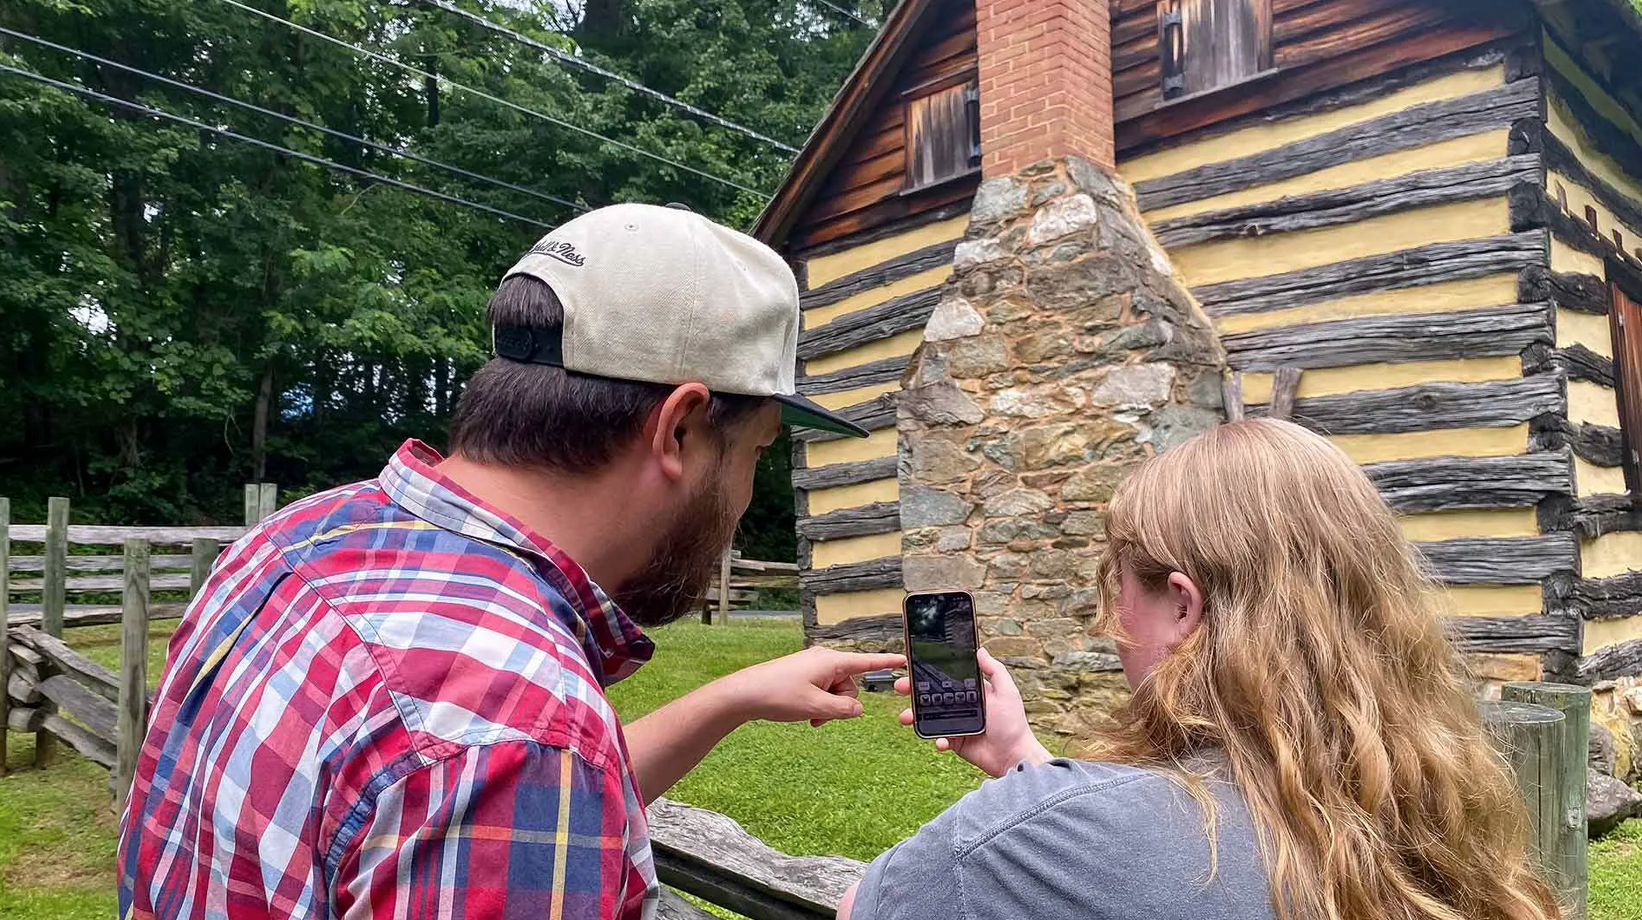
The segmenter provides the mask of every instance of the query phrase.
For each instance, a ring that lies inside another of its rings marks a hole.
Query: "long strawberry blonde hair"
[[[1115,599],[1125,566],[1148,590],[1160,590],[1173,571],[1188,575],[1204,595],[1201,627],[1162,661],[1088,746],[1091,758],[1157,767],[1185,781],[1204,805],[1212,837],[1215,813],[1191,764],[1218,748],[1253,815],[1269,874],[1275,910],[1285,920],[1551,920],[1561,915],[1548,888],[1528,863],[1526,814],[1509,774],[1488,748],[1461,665],[1439,622],[1442,600],[1377,491],[1357,466],[1328,440],[1290,423],[1258,419],[1221,426],[1149,460],[1121,486],[1110,505],[1103,565],[1102,625],[1116,634]]]

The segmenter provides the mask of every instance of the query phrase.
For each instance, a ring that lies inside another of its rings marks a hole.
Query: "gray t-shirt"
[[[852,920],[1171,920],[1269,920],[1274,917],[1266,874],[1247,807],[1234,786],[1220,781],[1209,784],[1217,805],[1218,866],[1211,880],[1209,846],[1200,806],[1183,788],[1159,773],[1113,764],[1058,760],[1039,767],[1024,767],[987,783],[871,864],[857,892]]]

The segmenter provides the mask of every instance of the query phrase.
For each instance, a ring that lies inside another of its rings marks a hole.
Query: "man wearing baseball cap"
[[[120,831],[121,917],[624,918],[653,916],[659,895],[643,809],[737,726],[753,719],[820,722],[859,715],[854,676],[903,663],[900,657],[811,649],[718,679],[624,728],[602,689],[648,661],[654,648],[640,628],[670,623],[698,604],[751,496],[754,467],[784,420],[856,436],[866,432],[795,394],[798,290],[779,256],[754,240],[683,209],[629,204],[597,209],[550,233],[509,271],[488,306],[496,356],[469,380],[452,425],[449,459],[416,440],[403,445],[378,478],[302,499],[256,527],[223,555],[175,633]]]

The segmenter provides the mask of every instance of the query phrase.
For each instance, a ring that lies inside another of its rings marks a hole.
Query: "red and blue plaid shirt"
[[[296,503],[252,530],[223,555],[174,636],[121,830],[119,901],[123,918],[628,918],[654,915],[658,894],[643,805],[619,723],[602,690],[649,658],[653,645],[568,557],[516,520],[480,501],[440,474],[438,453],[414,440],[403,446],[376,480],[339,488]]]

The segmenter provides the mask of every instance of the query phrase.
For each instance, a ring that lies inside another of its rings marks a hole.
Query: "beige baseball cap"
[[[560,367],[576,373],[663,384],[702,383],[715,392],[770,397],[782,402],[784,422],[864,438],[868,431],[796,393],[795,378],[800,309],[796,280],[784,260],[765,244],[676,205],[617,204],[584,213],[547,234],[503,276],[527,275],[549,285],[562,304],[565,316],[562,331],[500,325],[492,330],[495,354],[505,359]]]

